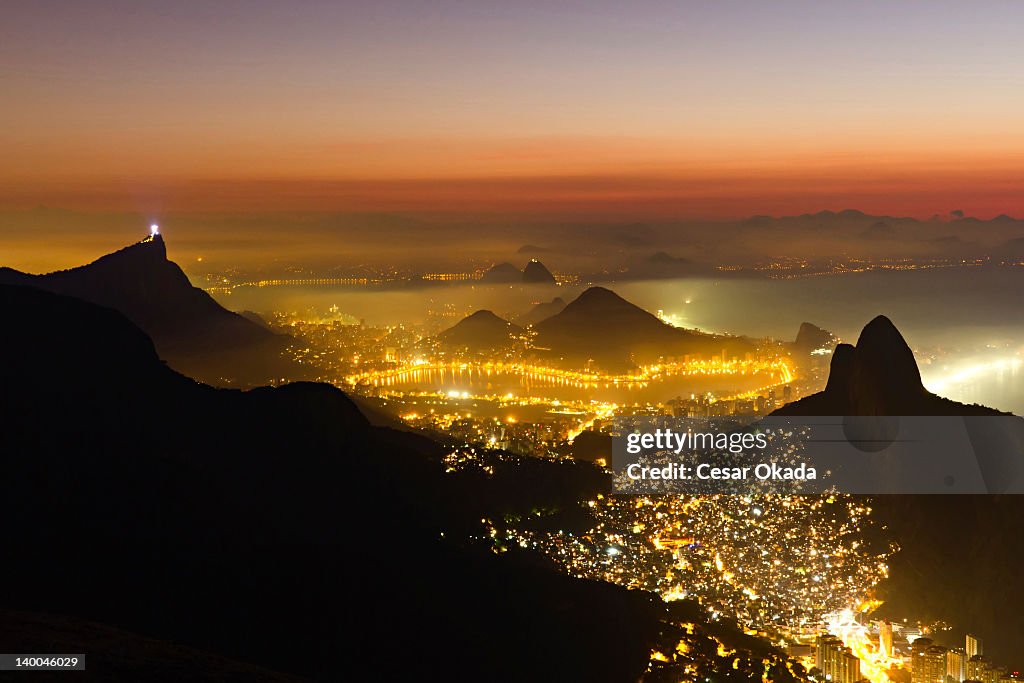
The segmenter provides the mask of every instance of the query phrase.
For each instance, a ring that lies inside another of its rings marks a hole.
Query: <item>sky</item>
[[[544,1],[468,0],[345,2],[194,1],[68,2],[6,0],[0,30],[0,209],[43,205],[95,211],[376,211],[505,215],[728,218],[846,208],[922,217],[957,209],[982,217],[1024,214],[1024,40],[1024,2],[733,0]]]

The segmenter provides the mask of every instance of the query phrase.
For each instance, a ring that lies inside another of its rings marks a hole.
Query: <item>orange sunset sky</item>
[[[0,209],[45,205],[89,210],[190,211],[358,210],[660,216],[713,218],[845,208],[922,217],[955,209],[983,217],[1024,214],[1024,47],[1017,34],[1024,21],[1024,5],[1010,2],[660,2],[444,2],[435,3],[191,2],[9,3],[0,30],[0,75],[4,102],[0,114]]]

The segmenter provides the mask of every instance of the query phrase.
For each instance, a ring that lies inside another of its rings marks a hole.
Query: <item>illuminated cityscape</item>
[[[0,28],[0,311],[0,535],[8,544],[0,569],[0,672],[76,670],[102,681],[474,681],[526,683],[1010,683],[1024,678],[1024,133],[1024,1],[692,0],[282,2],[5,0]]]
[[[869,616],[880,604],[874,597],[889,573],[888,558],[899,548],[875,519],[869,502],[852,497],[746,496],[719,495],[698,497],[598,495],[586,502],[594,520],[589,528],[538,533],[518,519],[483,519],[479,539],[500,554],[514,547],[542,552],[572,576],[605,581],[658,594],[666,601],[695,600],[714,618],[733,621],[747,632],[775,644],[815,680],[847,683],[901,681],[945,683],[947,670],[954,680],[996,681],[1008,673],[978,657],[933,645],[927,635],[943,625],[891,622]],[[413,427],[459,444],[446,460],[450,472],[473,470],[490,477],[508,453],[558,460],[574,457],[572,443],[581,433],[608,433],[617,415],[674,415],[688,417],[756,417],[820,388],[827,374],[828,355],[809,348],[801,352],[772,340],[763,340],[743,358],[721,354],[666,359],[625,372],[549,366],[531,356],[531,329],[500,351],[454,354],[435,343],[436,331],[457,321],[458,315],[434,315],[424,324],[402,323],[380,328],[369,327],[333,309],[325,314],[276,314],[271,320],[294,337],[291,353],[367,403]],[[685,666],[687,646],[652,651],[652,667]],[[600,467],[609,465],[603,457],[592,458]]]

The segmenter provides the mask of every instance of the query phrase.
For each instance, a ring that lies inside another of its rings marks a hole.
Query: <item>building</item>
[[[815,665],[827,679],[835,683],[856,683],[862,680],[860,672],[860,660],[846,647],[840,639],[830,634],[822,634],[817,638],[816,645]]]
[[[860,661],[849,649],[845,649],[842,653],[839,659],[839,677],[833,680],[839,683],[857,683],[862,680],[860,669]]]
[[[963,682],[966,678],[966,666],[967,658],[965,652],[962,648],[955,648],[947,651],[946,656],[946,671],[947,679],[957,682]]]
[[[998,683],[1003,673],[1002,669],[990,664],[982,655],[978,654],[969,658],[966,663],[966,680],[971,680],[980,681],[983,683]]]
[[[983,645],[982,640],[970,634],[966,635],[966,645],[965,649],[967,658],[970,659],[976,656],[983,655]]]
[[[816,642],[815,665],[828,680],[837,681],[839,671],[838,662],[839,654],[843,648],[843,644],[840,639],[830,634],[823,634],[818,636]]]
[[[947,665],[946,648],[934,644],[930,638],[918,638],[912,642],[911,665],[911,683],[946,683]]]

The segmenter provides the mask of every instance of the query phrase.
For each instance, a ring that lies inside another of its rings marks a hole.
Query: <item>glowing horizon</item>
[[[429,7],[398,0],[367,5],[328,3],[301,7],[262,0],[243,4],[105,2],[58,8],[15,2],[0,30],[0,58],[6,93],[0,148],[7,162],[0,171],[0,208],[44,205],[101,210],[349,210],[621,215],[726,218],[847,208],[920,218],[957,209],[984,218],[1003,213],[1024,216],[1021,64],[1024,50],[1016,35],[1024,7],[1005,3],[787,2],[770,8],[756,2],[714,3],[653,0],[626,6],[604,0],[563,4],[442,1]]]

